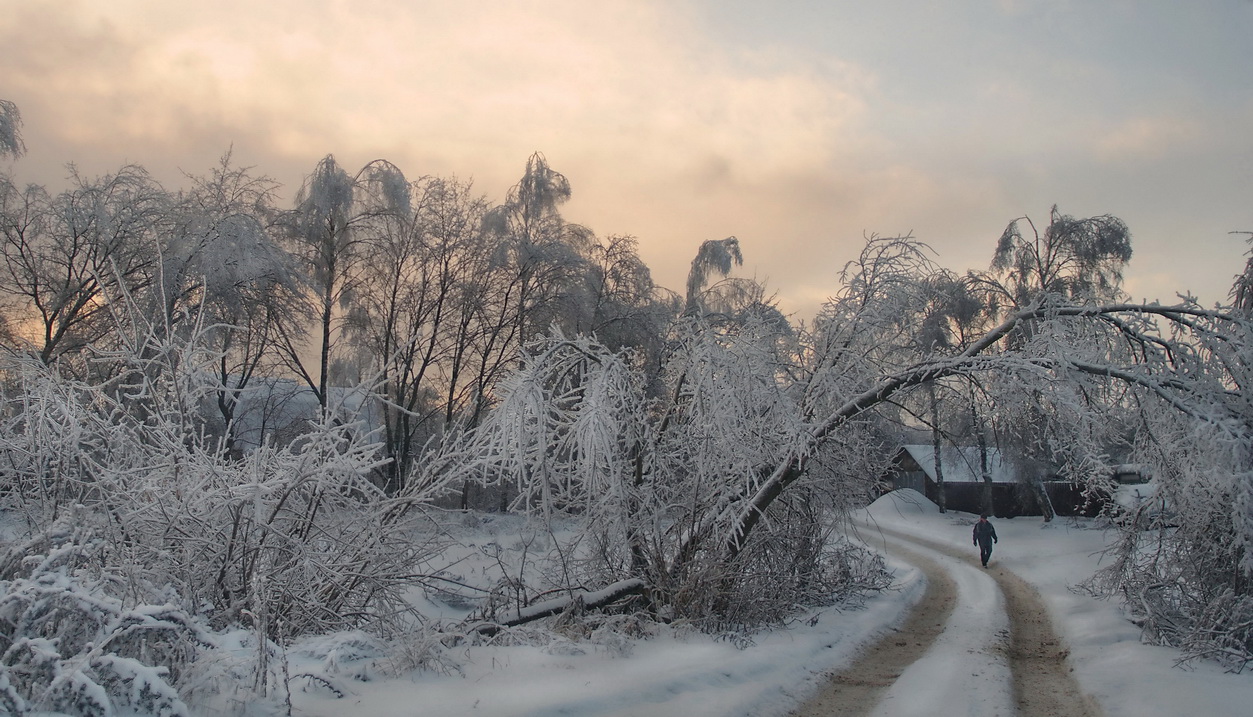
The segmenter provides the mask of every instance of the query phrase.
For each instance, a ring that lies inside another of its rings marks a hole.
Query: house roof
[[[958,447],[948,446],[941,448],[941,464],[946,483],[960,483],[981,482],[980,457],[980,448],[971,446]],[[907,455],[931,480],[935,481],[935,453],[932,445],[913,444],[903,446],[897,457],[898,464]],[[1017,473],[998,449],[990,447],[987,449],[988,463],[988,471],[994,483],[1017,483]]]

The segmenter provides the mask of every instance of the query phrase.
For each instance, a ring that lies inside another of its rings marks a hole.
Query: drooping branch
[[[1105,319],[1128,313],[1158,316],[1196,328],[1193,319],[1238,323],[1241,319],[1226,312],[1205,310],[1192,305],[1161,306],[1152,304],[1119,303],[1099,306],[1034,306],[1016,313],[981,337],[955,357],[925,361],[882,379],[869,389],[847,400],[803,436],[799,445],[772,469],[763,466],[761,473],[768,475],[745,505],[733,523],[725,541],[723,553],[727,561],[734,560],[744,548],[751,533],[769,507],[791,484],[804,475],[807,457],[817,451],[829,436],[850,421],[885,402],[902,390],[954,375],[1026,364],[1042,368],[1056,369],[1064,367],[1060,361],[1015,357],[991,358],[982,356],[1024,321],[1051,317]],[[1219,423],[1214,417],[1203,412],[1199,404],[1207,403],[1186,380],[1174,376],[1155,378],[1119,367],[1069,359],[1064,365],[1086,373],[1119,380],[1149,389],[1183,413],[1210,422]]]
[[[885,402],[901,390],[972,370],[976,365],[988,362],[983,357],[962,355],[945,361],[928,362],[914,366],[902,373],[883,379],[872,388],[847,401],[804,436],[801,445],[777,465],[749,500],[735,521],[725,542],[724,557],[729,561],[735,559],[747,543],[749,536],[771,504],[781,495],[788,486],[804,475],[808,456],[813,454],[833,432],[855,418]]]
[[[1201,410],[1201,406],[1214,407],[1213,402],[1205,400],[1188,382],[1167,377],[1160,378],[1130,371],[1123,368],[1072,360],[1067,362],[1067,366],[1088,374],[1107,377],[1145,388],[1152,392],[1180,412],[1198,420],[1215,426],[1227,433],[1233,438],[1239,438],[1248,434],[1247,425],[1241,420],[1237,429],[1231,421],[1222,420],[1224,416],[1216,416]],[[1235,416],[1226,416],[1225,418],[1238,418]]]

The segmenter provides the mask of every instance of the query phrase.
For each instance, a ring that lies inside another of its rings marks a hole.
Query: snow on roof
[[[941,447],[941,465],[946,483],[960,483],[981,482],[980,449],[972,446],[960,447]],[[987,451],[988,461],[988,471],[994,483],[1017,483],[1016,470],[1004,459],[999,449],[988,447]],[[931,480],[935,480],[935,453],[932,445],[913,444],[902,446],[902,451],[907,453]]]

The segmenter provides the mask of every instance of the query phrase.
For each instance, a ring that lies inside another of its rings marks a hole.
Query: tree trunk
[[[1041,478],[1038,472],[1033,471],[1028,481],[1033,493],[1035,496],[1043,514],[1045,522],[1049,522],[1054,518],[1056,514],[1050,498]]]
[[[982,513],[986,515],[993,515],[994,511],[993,498],[993,479],[989,470],[988,449],[985,435],[976,418],[976,433],[980,457],[980,473],[982,481]]]
[[[561,613],[571,609],[596,608],[604,607],[631,595],[645,594],[649,587],[643,579],[631,578],[610,585],[598,591],[580,591],[570,596],[551,599],[518,609],[513,617],[498,622],[481,622],[470,627],[467,631],[490,637],[496,635],[504,628],[516,626]]]
[[[932,434],[932,440],[934,467],[937,489],[937,503],[940,513],[946,513],[946,494],[941,453],[941,435],[939,427],[939,420],[938,401],[936,397],[934,383],[930,387]]]

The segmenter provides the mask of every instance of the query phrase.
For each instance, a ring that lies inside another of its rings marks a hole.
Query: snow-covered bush
[[[4,465],[4,506],[35,530],[69,516],[93,532],[104,560],[137,600],[162,602],[176,598],[181,609],[206,618],[216,628],[243,623],[275,638],[367,625],[397,624],[405,620],[401,589],[425,556],[425,548],[409,539],[410,509],[439,487],[421,483],[401,497],[385,497],[370,477],[383,460],[370,433],[346,411],[330,411],[312,417],[305,434],[287,445],[264,445],[239,457],[230,455],[204,418],[218,387],[205,367],[214,360],[194,334],[181,338],[137,330],[119,341],[126,349],[94,358],[73,372],[31,361],[13,362],[17,388],[5,404],[0,442]]]
[[[1214,659],[1238,672],[1253,660],[1253,590],[1247,558],[1249,534],[1244,505],[1253,475],[1244,442],[1176,414],[1166,413],[1147,418],[1140,455],[1153,467],[1154,491],[1149,499],[1113,515],[1119,538],[1111,549],[1112,562],[1085,585],[1096,594],[1115,594],[1122,597],[1148,642],[1182,648],[1186,657]]]
[[[127,604],[111,593],[124,583],[104,564],[108,546],[89,537],[89,531],[73,530],[61,525],[24,544],[13,546],[0,559],[0,703],[10,714],[21,715],[34,711],[89,716],[127,714],[169,717],[191,714],[177,688],[180,676],[193,667],[202,650],[214,648],[213,640],[189,615],[173,605]]]

